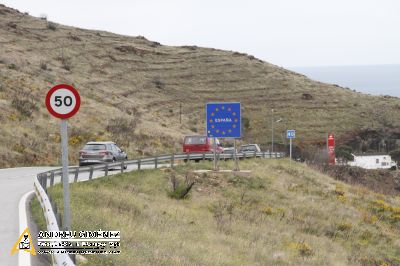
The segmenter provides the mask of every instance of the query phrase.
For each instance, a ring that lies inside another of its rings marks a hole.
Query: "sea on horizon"
[[[314,80],[337,85],[361,92],[373,95],[388,95],[398,97],[400,97],[400,64],[394,65],[372,65],[350,66],[332,66],[310,67],[289,67],[290,70],[300,73]]]

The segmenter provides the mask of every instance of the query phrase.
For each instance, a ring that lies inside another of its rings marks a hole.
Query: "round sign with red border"
[[[70,85],[64,84],[60,84],[51,88],[47,93],[45,102],[47,108],[50,113],[57,118],[63,119],[67,119],[75,115],[78,111],[80,107],[80,97],[78,92],[75,88]]]

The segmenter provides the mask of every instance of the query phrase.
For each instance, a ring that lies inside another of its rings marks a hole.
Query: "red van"
[[[187,136],[184,138],[183,147],[183,152],[186,153],[198,153],[209,152],[213,152],[214,138],[210,138],[206,136],[196,135],[198,136]],[[223,150],[220,143],[218,139],[214,139],[216,140],[216,152],[220,154]]]

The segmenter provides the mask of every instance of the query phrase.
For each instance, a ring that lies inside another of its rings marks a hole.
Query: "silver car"
[[[109,141],[104,142],[88,142],[79,153],[79,166],[94,164],[105,163],[110,163],[118,161],[127,160],[127,154],[113,142]]]
[[[245,145],[242,145],[239,150],[240,153],[249,153],[260,152],[261,150],[258,144],[249,144]]]
[[[226,147],[225,149],[224,147],[222,153],[229,154],[234,154],[235,152],[235,148],[233,147]]]

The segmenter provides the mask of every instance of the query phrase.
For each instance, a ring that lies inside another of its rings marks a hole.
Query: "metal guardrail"
[[[78,182],[79,174],[84,173],[89,173],[89,180],[92,180],[94,171],[104,171],[104,176],[108,176],[109,170],[119,168],[122,174],[125,171],[127,166],[136,165],[138,170],[140,170],[142,166],[152,164],[157,169],[161,163],[168,162],[172,168],[177,161],[187,161],[194,160],[198,161],[203,160],[214,160],[214,153],[188,153],[186,154],[180,154],[162,155],[158,156],[124,161],[112,163],[78,167],[74,166],[68,168],[69,175],[74,175],[73,183]],[[54,186],[54,181],[56,177],[62,177],[62,168],[57,169],[44,172],[37,175],[34,181],[35,191],[43,210],[46,221],[48,231],[61,231],[61,215],[57,211],[57,207],[47,194],[47,186]],[[283,158],[285,154],[280,152],[271,153],[269,152],[246,152],[242,153],[236,153],[237,159],[256,158]],[[75,264],[68,254],[62,252],[66,250],[60,250],[60,253],[52,255],[53,265],[73,266]],[[226,154],[222,153],[217,155],[219,160],[225,160],[234,159],[234,154]]]
[[[48,196],[42,185],[36,177],[34,183],[35,191],[38,199],[43,210],[47,226],[47,230],[57,232],[55,231],[60,231],[59,224],[57,220],[56,215],[51,204]],[[66,254],[65,250],[60,250],[65,252],[58,254],[53,254],[52,258],[53,262],[53,265],[72,266],[76,264],[72,260],[68,254]],[[55,243],[60,244],[59,241]]]

